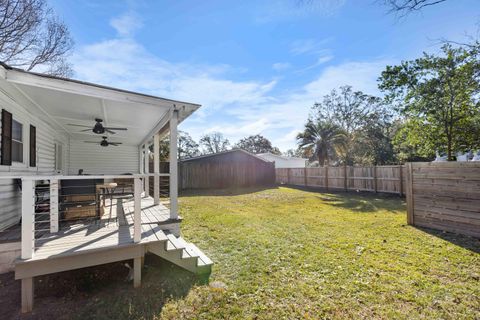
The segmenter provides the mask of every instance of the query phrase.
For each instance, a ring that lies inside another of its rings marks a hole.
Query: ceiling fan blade
[[[82,127],[89,128],[93,128],[90,126],[85,125],[73,124],[68,124],[66,125],[73,126]]]
[[[101,142],[88,141],[84,141],[84,143],[93,143],[98,144]]]
[[[82,132],[92,131],[92,129],[85,129],[83,130],[79,131]]]
[[[115,134],[117,133],[113,131],[105,128],[105,131],[111,134]]]
[[[121,130],[125,131],[129,129],[126,128],[122,128],[108,127],[103,127],[107,130]]]
[[[115,142],[109,142],[109,145],[117,146],[122,144],[123,143]]]

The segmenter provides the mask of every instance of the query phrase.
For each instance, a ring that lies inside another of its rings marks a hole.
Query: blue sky
[[[311,106],[332,89],[347,84],[367,93],[379,95],[376,80],[386,65],[417,57],[424,51],[437,52],[441,38],[458,41],[466,41],[466,35],[477,35],[480,19],[480,0],[451,0],[401,19],[387,13],[387,8],[374,0],[317,0],[307,6],[299,6],[297,0],[240,1],[100,1],[50,0],[51,5],[69,26],[76,45],[75,50],[70,59],[74,66],[75,78],[103,84],[202,104],[202,108],[181,125],[181,129],[187,131],[197,140],[203,134],[215,131],[221,132],[233,143],[248,135],[263,134],[283,151],[295,147],[295,137],[308,117]]]

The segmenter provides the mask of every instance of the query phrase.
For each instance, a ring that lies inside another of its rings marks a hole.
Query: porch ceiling
[[[78,81],[47,76],[15,69],[9,69],[5,78],[15,86],[25,98],[29,100],[39,109],[38,111],[48,117],[58,130],[68,133],[71,139],[78,140],[100,141],[102,135],[109,135],[109,141],[118,142],[128,145],[139,145],[147,139],[156,130],[163,129],[158,125],[165,124],[170,111],[175,107],[179,112],[179,122],[183,120],[196,110],[200,105],[171,100]],[[95,123],[95,118],[103,119],[104,127],[126,127],[128,131],[118,131],[114,134],[96,134],[91,131],[81,132],[83,128],[69,125],[75,124],[93,127]]]

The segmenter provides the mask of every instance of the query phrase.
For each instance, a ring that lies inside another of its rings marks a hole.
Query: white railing
[[[150,177],[154,177],[155,184],[159,184],[160,177],[169,176],[169,174],[163,173],[155,173],[151,174],[117,175],[80,175],[64,176],[60,175],[42,176],[3,177],[13,179],[17,178],[22,180],[22,212],[21,235],[21,259],[29,259],[34,256],[35,248],[35,232],[42,231],[51,233],[55,233],[59,231],[59,218],[60,214],[59,209],[61,201],[66,199],[60,199],[59,186],[61,181],[72,180],[94,180],[101,179],[106,180],[129,179],[133,179],[133,198],[134,202],[133,231],[133,242],[137,243],[141,241],[141,204],[142,192],[148,197],[148,190],[144,190],[145,182]],[[36,222],[36,207],[37,203],[36,186],[38,181],[49,181],[49,210],[47,214],[49,215],[49,221],[41,221],[42,224],[48,223],[50,228],[46,229],[36,230],[35,226]],[[175,192],[170,191],[170,218],[175,220],[178,216],[177,211],[177,198]],[[154,190],[154,204],[159,204],[160,200],[160,188],[158,185]],[[97,197],[96,190],[95,197]]]

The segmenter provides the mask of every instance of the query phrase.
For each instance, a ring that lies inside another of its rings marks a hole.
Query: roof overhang
[[[168,99],[76,80],[57,77],[25,71],[0,64],[0,81],[6,81],[25,99],[35,106],[36,112],[49,119],[56,130],[66,132],[73,140],[90,140],[97,138],[100,142],[100,137],[91,131],[81,132],[80,128],[68,124],[75,124],[84,125],[93,127],[95,118],[104,119],[104,126],[115,127],[126,127],[128,131],[119,131],[111,136],[111,140],[130,145],[140,145],[149,141],[155,133],[168,134],[168,121],[174,109],[178,111],[178,122],[180,123],[201,106],[197,104]]]

